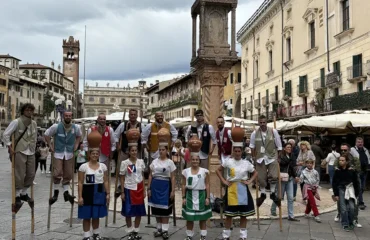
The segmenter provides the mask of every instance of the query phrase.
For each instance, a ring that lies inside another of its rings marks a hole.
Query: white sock
[[[162,230],[164,231],[168,231],[169,229],[169,224],[162,224]]]
[[[134,228],[133,231],[137,233],[139,232],[139,228]]]
[[[93,229],[93,234],[100,234],[100,231],[98,227],[97,229]]]
[[[276,183],[270,183],[270,187],[271,193],[275,193],[276,191]]]
[[[129,233],[133,232],[133,227],[131,226],[132,227],[127,227],[126,230],[127,233]]]
[[[63,185],[63,188],[64,192],[69,190],[70,186],[69,188],[69,185]]]
[[[186,235],[190,237],[193,237],[194,233],[192,230],[186,230]]]
[[[240,238],[247,239],[247,230],[245,229],[240,229]]]
[[[230,229],[226,229],[222,231],[224,232],[222,234],[223,238],[229,238],[231,234],[231,230]]]
[[[261,195],[262,193],[265,194],[266,194],[266,189],[264,188],[260,188]]]
[[[201,236],[207,236],[207,230],[201,230],[200,232]]]
[[[21,191],[21,189],[16,189],[16,198],[18,196],[19,198]]]
[[[54,190],[58,190],[60,184],[55,184],[54,182],[53,186]]]
[[[28,188],[23,188],[20,193],[22,195],[26,195],[27,193]]]
[[[86,232],[84,232],[84,238],[89,238],[91,234],[90,235],[90,231]]]
[[[157,223],[157,230],[160,230],[161,232],[162,228],[162,223]]]

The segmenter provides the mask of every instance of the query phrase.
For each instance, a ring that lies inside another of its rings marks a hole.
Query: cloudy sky
[[[144,79],[149,83],[157,80],[166,80],[188,72],[191,55],[191,27],[192,23],[190,9],[194,0],[65,0],[13,0],[11,1],[2,1],[2,20],[0,31],[0,54],[9,54],[21,59],[23,64],[27,63],[38,63],[50,66],[51,61],[62,65],[62,40],[71,35],[80,40],[81,49],[80,70],[80,77],[82,83],[83,74],[84,25],[87,25],[87,41],[86,80],[89,85],[94,85],[98,81],[100,86],[107,83],[125,85],[129,82],[133,87],[138,79]],[[236,25],[238,31],[264,0],[239,0]]]

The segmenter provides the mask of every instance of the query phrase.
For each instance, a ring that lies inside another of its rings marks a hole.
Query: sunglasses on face
[[[203,117],[203,115],[196,115],[196,117]]]
[[[347,152],[349,150],[342,149],[341,152]]]

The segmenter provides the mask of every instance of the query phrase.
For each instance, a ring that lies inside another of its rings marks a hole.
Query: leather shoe
[[[55,203],[57,201],[59,193],[59,190],[54,190],[54,194],[52,198],[49,199],[49,205],[51,205]]]
[[[260,197],[256,199],[258,200],[256,201],[257,207],[260,207],[263,203],[266,198],[266,194],[265,193],[261,193]]]

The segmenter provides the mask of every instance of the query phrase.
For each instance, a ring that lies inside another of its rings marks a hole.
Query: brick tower
[[[63,40],[63,74],[68,78],[72,77],[74,84],[77,95],[80,91],[79,90],[79,60],[80,44],[78,40],[75,40],[73,36],[70,36],[68,40],[64,39]]]

